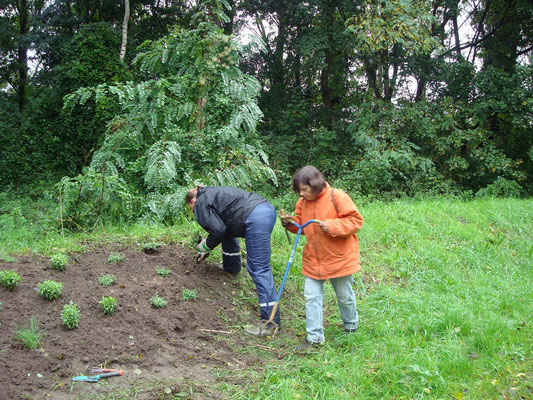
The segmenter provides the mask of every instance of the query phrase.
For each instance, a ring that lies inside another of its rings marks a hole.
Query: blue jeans
[[[272,231],[276,220],[276,212],[273,206],[269,202],[265,202],[258,205],[254,208],[245,221],[245,239],[247,255],[246,259],[247,265],[247,269],[256,286],[259,302],[261,319],[269,319],[277,294],[274,284],[271,266],[270,264],[271,250],[270,240]],[[276,323],[280,323],[279,308],[274,319]]]
[[[304,296],[306,307],[306,323],[307,339],[312,342],[317,343],[321,343],[325,341],[323,327],[323,287],[325,280],[316,280],[305,276]],[[345,329],[356,329],[359,323],[358,318],[355,295],[352,288],[353,280],[352,275],[330,279],[332,285],[337,297],[337,301]]]
[[[255,284],[259,301],[261,319],[269,319],[277,294],[274,284],[270,262],[271,252],[271,247],[270,243],[271,235],[276,219],[276,213],[274,207],[268,202],[264,202],[256,206],[245,220],[245,240],[247,256],[246,261],[247,269]],[[224,270],[229,273],[235,275],[239,273],[241,269],[240,256],[240,247],[237,238],[227,237],[222,241],[223,261]],[[274,320],[278,325],[280,321],[279,311],[279,307]]]

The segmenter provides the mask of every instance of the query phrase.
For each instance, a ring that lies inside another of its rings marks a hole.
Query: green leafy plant
[[[150,299],[150,303],[153,307],[157,308],[161,308],[166,306],[168,303],[167,301],[156,292]]]
[[[122,253],[118,252],[111,252],[109,256],[107,262],[110,263],[118,263],[124,261],[125,257]]]
[[[159,40],[145,42],[133,63],[142,74],[143,81],[81,88],[65,98],[65,108],[69,109],[93,102],[119,102],[122,109],[110,123],[106,138],[95,152],[90,165],[83,174],[106,175],[91,184],[102,190],[95,190],[88,202],[71,201],[68,194],[68,215],[75,213],[81,215],[80,208],[90,203],[93,209],[84,214],[89,216],[109,204],[106,200],[106,190],[101,183],[111,179],[127,181],[126,193],[144,193],[148,198],[139,206],[150,217],[158,220],[173,218],[182,212],[183,198],[179,184],[189,181],[191,176],[199,176],[206,183],[249,187],[254,183],[270,180],[277,183],[276,175],[269,165],[268,157],[256,132],[257,125],[264,115],[257,104],[261,86],[257,79],[239,70],[239,44],[223,33],[213,23],[201,21],[191,29],[178,28]]]
[[[62,271],[67,267],[69,262],[67,256],[61,253],[56,253],[58,254],[54,254],[51,258],[51,268],[57,270]]]
[[[155,267],[155,272],[159,275],[163,277],[167,277],[171,274],[171,270],[161,267]]]
[[[10,270],[3,270],[1,271],[0,272],[0,286],[1,286],[5,288],[9,291],[14,291],[22,280],[20,276],[14,271]]]
[[[65,304],[61,315],[63,326],[69,329],[74,329],[78,327],[81,314],[80,310],[77,304],[75,304],[71,301],[69,304]]]
[[[197,290],[195,289],[182,289],[181,293],[184,300],[196,300],[197,296]]]
[[[99,303],[101,306],[103,310],[104,314],[110,315],[114,314],[117,305],[117,301],[114,297],[108,296],[103,296],[101,301]]]
[[[2,261],[8,263],[17,262],[18,260],[16,258],[9,255],[0,254],[0,261]]]
[[[149,242],[151,243],[146,243],[142,245],[142,250],[147,253],[154,252],[161,246],[159,243]]]
[[[44,298],[48,300],[55,300],[61,296],[63,283],[62,282],[58,282],[51,280],[45,280],[38,285],[38,293]]]
[[[103,273],[98,279],[99,284],[103,286],[109,286],[113,285],[116,281],[116,276],[112,274],[105,274]]]
[[[29,328],[21,328],[16,330],[13,339],[17,342],[22,344],[29,349],[35,349],[39,347],[42,339],[44,338],[44,333],[39,327],[37,322],[36,324],[34,317],[30,317],[30,324]]]

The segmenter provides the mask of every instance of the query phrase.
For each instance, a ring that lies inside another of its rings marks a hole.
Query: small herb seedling
[[[44,298],[48,300],[55,300],[61,296],[63,283],[50,280],[46,280],[38,285],[38,293]]]
[[[109,256],[107,262],[110,263],[119,263],[123,261],[124,261],[125,257],[122,253],[118,252],[111,252]]]
[[[63,310],[61,314],[62,321],[64,326],[69,329],[74,329],[78,327],[81,314],[78,306],[71,301],[69,304],[65,304]]]
[[[4,287],[5,288],[9,291],[14,291],[17,287],[20,282],[21,282],[21,278],[15,271],[9,270],[3,270],[1,271],[0,272],[0,286]]]
[[[150,303],[153,307],[158,308],[160,308],[165,307],[168,303],[163,297],[159,296],[157,292],[150,298]]]
[[[155,267],[155,272],[159,275],[163,277],[167,277],[171,274],[171,270],[160,267]]]
[[[197,296],[197,290],[195,289],[182,289],[182,298],[185,300],[196,300]]]
[[[102,274],[98,279],[99,284],[103,286],[110,286],[114,284],[116,280],[117,279],[115,275],[111,274]]]
[[[114,314],[117,305],[117,301],[114,297],[108,296],[103,296],[101,301],[99,303],[101,306],[103,310],[104,314],[110,315]]]
[[[56,270],[63,271],[67,267],[69,262],[67,256],[61,253],[56,253],[58,254],[54,254],[51,258],[51,268]]]

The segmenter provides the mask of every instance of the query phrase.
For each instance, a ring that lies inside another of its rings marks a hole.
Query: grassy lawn
[[[295,355],[292,350],[304,336],[305,322],[303,295],[303,279],[300,273],[302,241],[281,301],[284,334],[272,340],[251,338],[250,344],[265,344],[286,354],[280,361],[274,351],[263,351],[258,345],[249,348],[267,362],[260,369],[246,370],[239,374],[222,370],[212,371],[218,378],[220,392],[229,398],[240,399],[493,399],[524,399],[533,397],[533,294],[533,200],[487,199],[466,202],[455,200],[400,201],[392,203],[372,203],[359,208],[366,222],[359,234],[363,270],[354,277],[361,327],[355,334],[344,335],[332,287],[326,284],[324,320],[327,344],[305,356]],[[10,253],[32,250],[46,253],[55,247],[75,250],[81,246],[80,240],[124,240],[168,242],[193,239],[190,232],[198,229],[194,223],[185,220],[171,228],[141,225],[126,228],[106,227],[91,235],[82,233],[63,237],[60,232],[35,233],[40,229],[30,218],[15,214],[0,215],[0,258],[9,258]],[[279,223],[274,230],[272,258],[276,284],[280,284],[291,248]],[[246,304],[250,299],[238,296],[237,301]],[[240,279],[252,285],[246,273]]]

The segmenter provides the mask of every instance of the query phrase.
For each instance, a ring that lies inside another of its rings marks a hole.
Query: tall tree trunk
[[[21,0],[19,4],[19,16],[20,28],[19,26],[20,39],[18,43],[18,56],[17,54],[18,61],[19,75],[17,92],[18,102],[18,107],[20,112],[23,112],[25,103],[25,99],[27,83],[27,73],[28,69],[27,62],[27,50],[26,37],[28,30],[28,9],[27,0]]]
[[[130,4],[129,0],[125,0],[125,10],[123,23],[122,28],[122,39],[120,53],[120,59],[123,60],[125,56],[127,43],[127,38],[128,24],[130,16]]]
[[[331,91],[329,85],[329,77],[331,69],[331,65],[333,57],[331,53],[327,51],[325,59],[325,67],[321,71],[320,81],[321,87],[321,91],[324,107],[330,112],[333,108],[333,103],[331,95]]]
[[[456,58],[458,61],[462,61],[463,57],[461,51],[460,41],[459,28],[457,19],[457,15],[454,15],[452,19],[453,25],[454,36],[455,44]]]
[[[225,12],[228,17],[230,21],[226,23],[224,23],[223,28],[224,33],[227,35],[232,35],[234,27],[234,20],[236,13],[235,0],[229,0],[228,3],[230,7],[230,9],[225,11]]]

